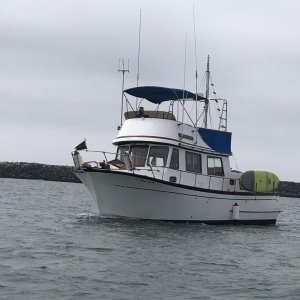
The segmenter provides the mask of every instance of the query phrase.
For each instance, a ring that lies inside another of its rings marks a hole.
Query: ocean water
[[[98,215],[96,206],[82,184],[10,179],[0,179],[0,299],[172,299],[300,299],[300,199],[281,198],[282,211],[276,226],[219,226],[188,223],[157,222],[111,218]]]

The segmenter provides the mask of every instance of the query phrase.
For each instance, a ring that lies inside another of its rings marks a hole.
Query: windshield
[[[165,146],[151,146],[150,149],[148,159],[148,164],[152,166],[163,167],[167,166],[166,165],[169,151],[169,147]]]
[[[125,162],[124,159],[124,155],[127,151],[128,154],[129,150],[129,146],[119,146],[118,149],[116,157],[116,159],[118,159],[123,162]]]
[[[135,146],[131,146],[130,151],[132,159],[133,165],[133,166],[138,167],[144,167],[145,165],[147,155],[149,146],[147,145],[133,145]]]

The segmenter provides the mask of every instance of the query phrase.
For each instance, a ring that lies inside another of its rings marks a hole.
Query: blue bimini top
[[[137,87],[124,90],[127,94],[140,98],[143,98],[155,104],[161,104],[162,102],[176,100],[187,99],[202,100],[206,99],[203,96],[197,95],[186,90],[180,89],[162,87],[154,86],[140,86],[142,87]]]

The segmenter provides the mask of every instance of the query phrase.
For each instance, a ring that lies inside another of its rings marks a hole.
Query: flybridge
[[[123,112],[125,107],[125,119],[141,116],[153,118],[164,118],[176,120],[182,123],[185,123],[189,120],[193,127],[197,128],[201,127],[208,128],[208,118],[219,118],[217,131],[227,131],[227,101],[221,98],[215,99],[204,98],[202,93],[198,93],[196,94],[184,89],[171,88],[156,86],[141,86],[124,90],[122,94],[121,119],[121,127],[123,123]],[[144,112],[144,107],[140,106],[144,99],[157,106],[151,111]],[[217,114],[212,117],[213,113],[209,108],[209,102],[214,102],[218,106],[215,110]],[[161,104],[165,103],[170,102],[168,110],[163,112],[164,111],[159,110]],[[128,99],[128,95],[135,97],[135,105]],[[122,100],[124,95],[126,103]],[[167,117],[161,116],[169,114]],[[189,102],[191,106],[187,106]]]
[[[167,113],[177,116],[176,120],[179,121],[181,115],[182,119],[181,122],[183,123],[184,116],[187,116],[193,126],[194,127],[198,127],[197,124],[201,116],[198,116],[198,111],[197,109],[200,102],[204,103],[208,102],[208,99],[204,98],[202,94],[196,94],[184,89],[170,88],[166,87],[154,86],[143,86],[139,87],[136,87],[124,90],[123,94],[126,99],[127,115],[129,107],[131,107],[131,109],[137,116],[143,114],[144,107],[141,106],[141,104],[144,99],[158,106],[154,109],[154,113],[158,111],[161,104],[166,102],[170,102],[169,108]],[[196,102],[196,109],[192,110],[197,114],[193,117],[190,111],[190,114],[187,109],[186,102]],[[136,104],[134,109],[128,99],[126,95],[127,94],[131,96],[136,97]],[[153,115],[155,117],[153,113],[149,114],[149,110],[147,116]],[[137,98],[141,99],[138,104]],[[123,106],[122,104],[121,115],[123,111]],[[179,107],[183,110],[180,113]],[[174,107],[175,102],[176,106]]]
[[[202,96],[183,89],[179,89],[155,86],[143,86],[127,89],[123,92],[135,97],[145,99],[154,104],[159,105],[164,102],[171,101],[170,110],[169,112],[159,111],[158,109],[153,111],[144,111],[142,107],[139,107],[139,110],[134,110],[125,112],[125,119],[137,118],[141,117],[148,118],[154,118],[174,120],[177,120],[173,114],[173,103],[178,100],[182,105],[184,101],[188,100],[197,101],[201,101],[206,103],[208,99]],[[208,146],[217,152],[229,155],[231,154],[231,133],[223,130],[216,130],[205,128],[199,128],[195,122],[192,122],[193,126],[196,127],[200,135]],[[192,121],[190,116],[183,105],[183,108],[191,121]]]
[[[178,122],[178,125],[186,125],[190,124],[194,128],[190,134],[183,132],[183,126],[178,134],[179,138],[182,139],[191,136],[192,143],[197,144],[197,136],[192,132],[198,132],[205,143],[212,149],[219,153],[231,155],[231,133],[227,131],[227,100],[219,98],[210,99],[210,84],[213,88],[215,86],[211,83],[209,63],[209,57],[207,58],[206,83],[205,97],[199,93],[194,93],[184,89],[173,88],[158,86],[139,86],[123,90],[122,96],[121,117],[121,123],[118,129],[121,129],[123,124],[123,118],[125,115],[125,120],[137,118],[164,119],[172,120]],[[157,106],[151,110],[144,110],[144,106],[141,106],[143,99]],[[162,109],[161,105],[165,105],[166,101],[170,103],[168,109]],[[213,120],[218,120],[216,129]],[[133,101],[128,95],[134,97]],[[124,103],[124,97],[127,101]],[[125,112],[123,116],[124,108]]]
[[[123,72],[122,90],[121,119],[119,128],[121,128],[123,124],[123,113],[125,108],[125,119],[144,115],[144,107],[140,105],[144,99],[158,106],[152,111],[160,113],[157,114],[147,111],[147,117],[161,118],[162,115],[160,105],[166,102],[170,102],[169,107],[166,113],[169,114],[167,118],[176,117],[176,121],[183,123],[190,123],[193,127],[197,129],[201,127],[206,129],[210,128],[225,132],[227,131],[227,100],[220,98],[210,98],[210,86],[213,86],[213,93],[215,96],[214,85],[211,81],[209,59],[209,55],[207,61],[206,79],[205,98],[202,93],[198,93],[197,82],[197,76],[196,79],[196,93],[194,93],[184,89],[172,88],[157,86],[138,86],[124,90],[124,76],[125,68]],[[135,97],[135,104],[132,103],[127,97],[129,95]],[[210,109],[214,106],[209,103],[214,103],[215,105],[214,110]],[[213,124],[214,120],[218,120],[218,124]],[[126,101],[124,104],[124,98],[125,97]]]

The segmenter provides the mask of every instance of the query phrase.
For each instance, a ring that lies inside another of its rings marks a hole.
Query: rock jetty
[[[75,176],[74,171],[74,167],[70,166],[50,165],[37,163],[15,162],[0,162],[0,177],[3,178],[33,179],[38,180],[58,181],[65,182],[73,182],[80,183],[81,181]]]
[[[52,165],[43,164],[37,163],[15,162],[0,162],[0,178],[10,178],[29,179],[54,181],[69,182],[80,183],[81,181],[75,176],[74,171],[74,167],[70,166]],[[287,197],[293,197],[300,198],[300,183],[291,182],[285,181],[281,181],[279,187],[279,192],[280,196]]]
[[[300,198],[300,183],[291,182],[285,181],[281,181],[279,187],[279,192],[280,196],[285,197],[291,197]]]

